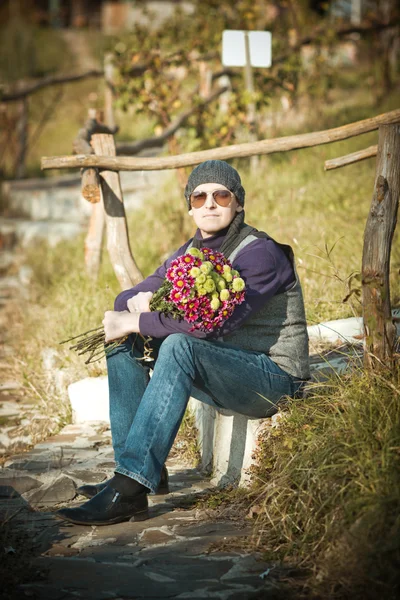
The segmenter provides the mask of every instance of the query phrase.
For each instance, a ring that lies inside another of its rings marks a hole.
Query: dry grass
[[[374,377],[359,370],[349,378],[338,378],[322,387],[318,386],[305,402],[292,401],[285,411],[280,427],[269,431],[261,442],[259,466],[256,470],[252,499],[257,515],[253,544],[269,557],[295,563],[313,571],[308,583],[309,591],[330,598],[394,598],[399,585],[398,564],[400,557],[400,478],[399,459],[400,437],[400,370],[393,374],[387,373]]]

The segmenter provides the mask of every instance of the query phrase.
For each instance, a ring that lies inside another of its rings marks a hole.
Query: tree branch
[[[134,155],[142,150],[150,148],[162,146],[168,138],[172,136],[184,123],[190,116],[203,108],[212,102],[229,89],[229,88],[225,86],[216,91],[208,97],[203,100],[200,104],[185,111],[163,131],[161,135],[137,141],[138,142],[123,142],[117,143],[117,153],[120,155]]]
[[[0,89],[0,102],[11,102],[19,100],[39,91],[44,88],[51,86],[79,81],[93,77],[104,77],[104,69],[93,69],[83,73],[72,75],[63,75],[44,78],[28,84],[23,85],[21,81],[18,83],[15,90],[6,88]],[[134,76],[138,76],[146,70],[147,66],[145,65],[138,65],[130,70],[130,74]]]

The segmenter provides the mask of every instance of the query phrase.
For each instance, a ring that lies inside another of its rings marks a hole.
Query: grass
[[[179,455],[184,461],[196,467],[201,463],[201,455],[196,426],[195,425],[195,419],[190,411],[186,411],[182,421],[177,435],[175,439],[173,448],[170,456],[175,456]]]
[[[400,368],[393,373],[384,372],[372,375],[358,368],[351,376],[337,377],[322,384],[313,384],[305,401],[289,400],[275,425],[267,424],[259,438],[255,465],[251,468],[252,482],[250,489],[230,488],[216,491],[200,499],[200,505],[212,511],[214,518],[253,520],[253,534],[246,539],[238,541],[238,549],[259,553],[279,571],[286,598],[348,600],[393,600],[398,597],[400,586],[399,564],[400,560]],[[294,568],[295,576],[289,576]]]
[[[257,515],[252,546],[263,551],[266,558],[295,564],[309,570],[311,574],[303,591],[306,597],[351,598],[394,598],[400,587],[398,568],[400,557],[400,478],[399,459],[400,437],[400,370],[393,374],[383,373],[374,377],[362,371],[315,388],[305,402],[292,401],[284,411],[279,428],[269,429],[259,444],[259,465],[254,472],[254,486],[245,503],[248,511],[249,498]]]

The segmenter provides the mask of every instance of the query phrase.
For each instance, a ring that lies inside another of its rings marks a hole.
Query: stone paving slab
[[[150,519],[143,522],[128,522],[100,527],[79,526],[57,519],[54,514],[58,507],[79,505],[85,499],[77,495],[76,488],[84,482],[94,483],[112,475],[114,464],[109,431],[104,423],[66,426],[63,431],[25,453],[10,457],[0,471],[0,514],[31,537],[37,551],[34,563],[37,577],[20,585],[15,597],[42,600],[69,600],[73,598],[92,600],[147,598],[196,599],[213,598],[232,600],[247,599],[272,585],[260,577],[270,566],[255,556],[235,551],[237,540],[251,534],[251,523],[243,524],[232,521],[211,521],[205,509],[193,508],[192,500],[211,488],[210,481],[174,456],[168,462],[171,493],[163,496],[149,495]],[[225,551],[215,551],[220,546]]]
[[[151,598],[155,599],[170,598],[249,598],[248,594],[267,588],[260,576],[266,569],[268,565],[249,557],[238,555],[225,555],[219,560],[211,560],[205,556],[195,556],[190,559],[172,556],[168,563],[147,564],[142,562],[128,564],[115,560],[99,562],[93,559],[72,557],[54,558],[41,557],[35,561],[35,565],[39,570],[48,571],[49,575],[46,584],[23,585],[23,590],[41,591],[41,598],[63,597],[52,594],[62,591],[73,597],[89,599],[110,598]]]

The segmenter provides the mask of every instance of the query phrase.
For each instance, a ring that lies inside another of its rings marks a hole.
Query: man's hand
[[[117,312],[119,311],[106,311],[102,322],[104,326],[105,336],[105,342],[107,343],[130,334],[131,333],[139,333],[139,319],[140,313],[132,314],[127,311]]]
[[[131,298],[127,301],[127,306],[130,313],[150,312],[150,308],[149,306],[153,293],[151,292],[139,292],[138,294]]]

